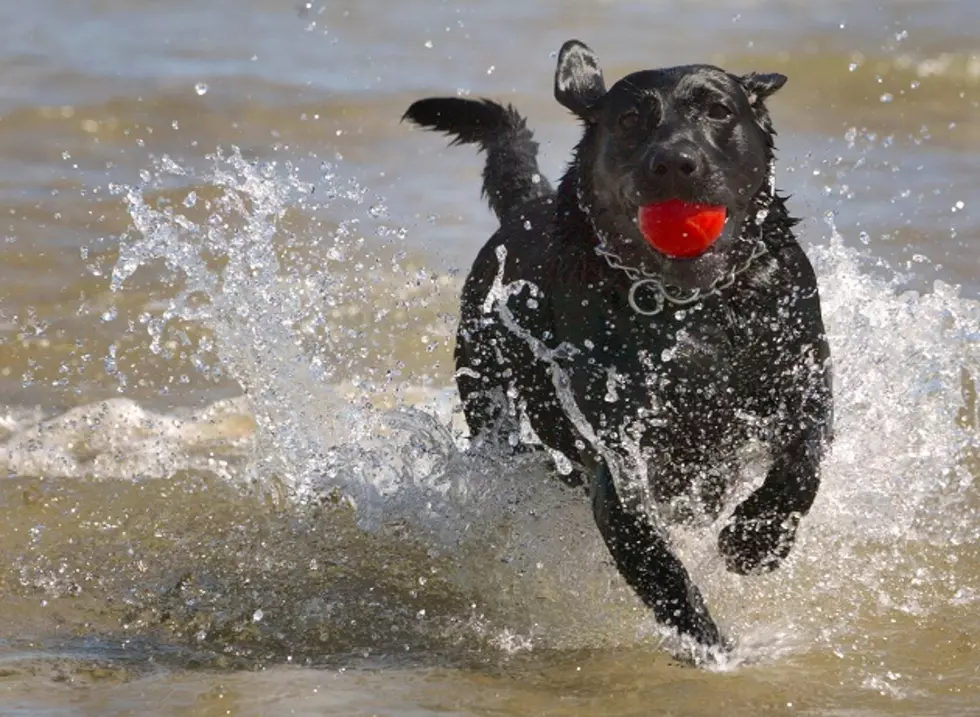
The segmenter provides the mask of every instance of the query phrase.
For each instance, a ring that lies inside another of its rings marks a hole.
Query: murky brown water
[[[980,9],[968,0],[863,3],[714,2],[360,2],[42,0],[0,6],[0,256],[0,579],[0,714],[635,715],[980,715],[980,524],[977,377],[980,370],[980,224],[975,187],[980,179]],[[602,56],[610,79],[637,67],[708,60],[734,70],[779,70],[791,80],[771,106],[779,131],[779,181],[804,221],[802,239],[817,264],[837,367],[838,435],[821,494],[790,563],[773,575],[745,580],[725,573],[712,548],[717,526],[676,536],[720,620],[740,645],[730,662],[709,670],[685,666],[610,568],[580,498],[548,483],[541,463],[500,464],[459,453],[451,381],[451,341],[460,275],[494,224],[478,197],[479,159],[397,121],[409,101],[424,94],[463,91],[509,99],[525,111],[543,144],[543,167],[555,178],[575,138],[576,126],[550,98],[552,53],[570,36],[585,40]]]

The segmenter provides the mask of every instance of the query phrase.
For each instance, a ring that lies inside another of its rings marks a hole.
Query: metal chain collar
[[[667,303],[681,307],[689,305],[709,296],[717,294],[731,286],[737,277],[749,269],[753,261],[766,253],[767,248],[763,240],[757,240],[749,257],[742,263],[737,265],[729,273],[715,281],[708,290],[704,291],[697,288],[687,291],[666,285],[655,275],[643,269],[623,264],[620,257],[601,244],[595,248],[596,253],[604,258],[611,268],[623,271],[632,282],[628,296],[628,303],[636,313],[646,316],[653,316],[662,312]],[[649,287],[655,290],[656,299],[654,309],[644,309],[636,302],[636,295],[640,287]]]

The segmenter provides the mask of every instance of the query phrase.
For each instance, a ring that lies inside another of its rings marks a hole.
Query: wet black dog
[[[819,487],[819,464],[831,431],[832,409],[830,365],[814,271],[792,232],[795,223],[772,184],[774,130],[764,100],[786,82],[781,74],[734,75],[706,64],[630,73],[607,91],[596,56],[583,44],[570,40],[560,51],[554,89],[557,100],[584,122],[584,133],[556,193],[538,173],[536,144],[518,112],[485,99],[433,98],[416,101],[404,116],[418,125],[454,135],[454,143],[476,143],[487,153],[483,191],[502,225],[479,254],[464,286],[456,352],[457,380],[469,429],[477,440],[498,440],[522,419],[554,454],[569,483],[587,478],[596,522],[621,574],[662,622],[710,647],[725,643],[687,571],[671,550],[665,523],[669,518],[718,515],[738,478],[737,450],[752,437],[761,437],[770,448],[771,462],[764,483],[736,508],[717,541],[729,569],[742,574],[773,569],[790,551],[800,518],[809,510]],[[720,238],[698,257],[677,259],[658,252],[638,229],[639,207],[669,200],[724,206],[728,217]]]

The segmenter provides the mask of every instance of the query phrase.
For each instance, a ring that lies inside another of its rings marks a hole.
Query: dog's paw
[[[788,513],[776,510],[762,508],[752,504],[751,498],[740,506],[719,535],[718,546],[729,571],[745,575],[772,571],[787,557],[792,547],[801,516],[794,512]]]

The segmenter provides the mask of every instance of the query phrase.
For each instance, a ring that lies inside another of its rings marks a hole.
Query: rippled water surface
[[[892,0],[884,3],[706,2],[361,2],[42,0],[0,5],[0,289],[0,715],[761,715],[980,715],[980,411],[976,383],[980,369],[980,110],[979,6],[967,0]],[[452,342],[461,277],[494,224],[479,198],[480,158],[398,123],[407,103],[426,93],[470,93],[506,99],[527,113],[542,142],[542,167],[557,178],[578,127],[550,97],[554,51],[571,36],[596,49],[610,79],[640,67],[708,61],[736,71],[781,71],[791,82],[770,103],[779,133],[778,181],[802,218],[800,238],[817,268],[836,367],[837,440],[825,466],[823,488],[788,564],[770,576],[745,578],[727,574],[713,547],[718,525],[674,536],[721,623],[739,645],[729,659],[708,669],[691,668],[612,570],[582,498],[556,485],[544,460],[468,454],[451,377]]]

